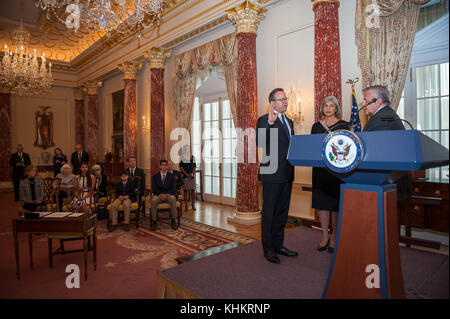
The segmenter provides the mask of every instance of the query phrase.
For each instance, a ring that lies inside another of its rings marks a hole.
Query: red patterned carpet
[[[144,221],[143,226],[136,230],[133,225],[128,233],[120,227],[111,233],[107,232],[105,221],[99,222],[98,237],[97,270],[95,272],[92,261],[92,253],[89,254],[88,271],[88,280],[84,281],[84,270],[82,252],[55,256],[53,268],[48,267],[47,235],[34,236],[33,251],[34,269],[30,269],[27,234],[19,234],[21,279],[16,279],[16,271],[11,219],[16,217],[18,204],[13,202],[11,196],[0,195],[0,298],[155,298],[156,271],[163,269],[167,269],[176,265],[175,258],[236,241],[246,244],[255,241],[250,238],[183,219],[181,226],[176,232],[171,229],[168,220],[160,219],[156,233],[148,229],[148,218]],[[69,274],[64,271],[68,264],[77,264],[80,268],[80,288],[67,289],[65,284],[66,278]],[[65,249],[81,248],[81,241],[66,243]],[[54,241],[54,250],[58,244]]]

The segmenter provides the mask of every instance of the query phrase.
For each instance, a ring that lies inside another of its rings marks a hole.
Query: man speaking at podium
[[[363,97],[364,95],[363,103],[366,115],[370,116],[369,120],[366,124],[363,130],[364,132],[394,130],[406,130],[401,120],[397,114],[390,106],[390,95],[388,90],[385,86],[375,85],[363,89]],[[401,200],[405,199],[413,194],[412,186],[409,173],[406,173],[396,181],[397,187],[397,199]]]
[[[263,204],[261,226],[262,244],[265,258],[270,262],[279,264],[280,260],[277,254],[279,254],[290,257],[296,257],[298,253],[290,250],[283,246],[284,236],[284,229],[287,219],[289,210],[292,187],[292,183],[294,179],[294,167],[288,162],[287,158],[291,137],[294,133],[293,121],[285,116],[288,104],[288,100],[283,89],[279,88],[272,90],[269,96],[270,110],[268,114],[263,115],[258,119],[257,124],[258,131],[265,131],[265,140],[261,140],[257,137],[257,145],[263,149],[263,153],[271,159],[265,164],[262,160],[259,170],[259,179],[262,183]],[[274,171],[267,170],[270,167],[274,167]],[[274,130],[278,133],[274,135]]]

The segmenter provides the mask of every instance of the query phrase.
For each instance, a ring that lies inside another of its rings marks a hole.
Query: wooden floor
[[[259,224],[252,226],[247,226],[234,223],[228,221],[228,217],[232,217],[235,207],[233,206],[222,205],[209,202],[196,201],[196,212],[190,206],[187,211],[183,210],[183,216],[192,220],[212,226],[258,239],[261,239],[261,225]]]

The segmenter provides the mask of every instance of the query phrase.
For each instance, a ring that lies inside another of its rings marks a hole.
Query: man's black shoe
[[[176,219],[172,219],[171,222],[171,226],[173,230],[177,230],[178,229],[178,225],[175,220]]]
[[[273,252],[269,251],[264,253],[264,256],[269,262],[277,264],[280,264],[280,260],[276,254]]]
[[[281,247],[277,253],[281,254],[282,255],[290,257],[294,257],[298,256],[298,253],[296,251],[292,251],[288,249],[285,247]]]
[[[157,222],[153,222],[152,220],[151,225],[151,229],[152,231],[156,231],[157,229]]]

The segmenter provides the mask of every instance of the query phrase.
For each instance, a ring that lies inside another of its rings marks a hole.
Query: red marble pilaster
[[[151,174],[156,174],[159,170],[159,161],[165,157],[165,121],[164,98],[164,68],[151,68],[151,98],[150,121],[150,139],[151,157],[150,166]]]
[[[313,9],[315,13],[315,49],[314,80],[315,102],[315,110],[314,108],[315,121],[321,120],[320,107],[323,99],[328,96],[335,96],[342,106],[341,77],[340,48],[339,31],[339,14],[338,16],[339,1],[335,0],[331,1],[318,1],[314,3]]]
[[[125,161],[131,155],[137,156],[137,118],[136,95],[136,80],[128,79],[124,79],[124,96],[125,100],[124,105],[124,157]]]
[[[256,212],[259,210],[258,201],[258,165],[254,160],[256,157],[256,148],[253,144],[249,146],[249,142],[255,144],[254,138],[243,138],[242,134],[247,128],[256,129],[258,113],[257,94],[256,44],[256,33],[239,33],[237,36],[238,53],[237,96],[237,127],[242,129],[237,131],[238,149],[243,151],[243,157],[240,164],[238,160],[236,199],[236,210],[239,212]],[[244,144],[241,148],[240,143]]]
[[[11,154],[11,142],[10,119],[11,112],[10,109],[10,93],[0,93],[0,156],[0,182],[5,181],[10,181],[10,175],[9,158]]]
[[[89,155],[89,164],[91,165],[95,164],[99,160],[98,153],[98,136],[99,132],[98,109],[98,94],[88,94],[88,119],[87,123],[88,125],[87,151]]]
[[[84,146],[85,140],[85,133],[84,129],[85,127],[84,104],[84,99],[83,92],[79,89],[75,89],[74,93],[75,97],[75,144],[83,144]]]

